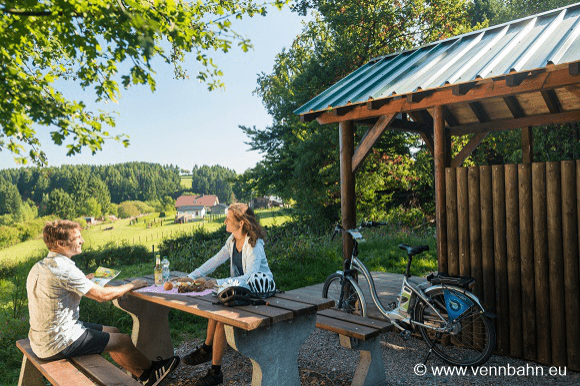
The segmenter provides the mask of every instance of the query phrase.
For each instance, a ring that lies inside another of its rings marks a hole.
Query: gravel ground
[[[503,371],[514,375],[474,375],[472,369],[466,368],[467,375],[433,375],[433,367],[446,365],[432,353],[427,364],[427,374],[420,376],[414,373],[415,366],[422,363],[427,351],[423,341],[415,338],[405,341],[399,337],[398,333],[392,332],[381,335],[381,343],[386,374],[387,385],[427,385],[440,384],[481,385],[580,385],[580,373],[570,371],[564,368],[557,369],[562,375],[549,376],[550,368],[541,366],[535,363],[507,357],[493,355],[489,361],[479,368],[480,371],[497,372]],[[301,347],[298,362],[302,385],[344,386],[350,385],[358,362],[358,352],[341,347],[336,334],[316,329]],[[224,375],[224,386],[243,386],[251,384],[251,361],[228,347],[222,368]],[[203,376],[208,371],[209,363],[194,367],[180,365],[162,386],[192,386],[194,380]],[[176,350],[176,354],[182,356],[197,347],[202,341],[185,342]],[[517,376],[517,372],[528,374]]]

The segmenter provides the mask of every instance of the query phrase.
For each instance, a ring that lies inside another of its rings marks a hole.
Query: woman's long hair
[[[254,248],[258,239],[265,239],[266,235],[265,231],[260,224],[253,210],[248,205],[241,203],[234,203],[230,205],[228,210],[232,212],[234,219],[238,222],[243,221],[242,231],[249,236],[249,244]]]

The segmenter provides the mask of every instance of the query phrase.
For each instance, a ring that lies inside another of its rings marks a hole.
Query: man
[[[133,345],[130,336],[121,334],[117,328],[79,321],[79,305],[82,295],[102,303],[122,296],[130,291],[148,285],[145,281],[139,280],[120,286],[102,287],[94,283],[77,268],[71,257],[81,253],[84,241],[81,235],[81,228],[79,224],[71,221],[62,220],[46,224],[43,231],[44,241],[49,250],[48,256],[34,265],[27,278],[27,290],[29,303],[30,325],[29,337],[32,350],[38,357],[48,360],[108,352],[116,363],[133,374],[145,386],[156,386],[179,364],[179,357],[175,356],[165,360],[151,361]]]

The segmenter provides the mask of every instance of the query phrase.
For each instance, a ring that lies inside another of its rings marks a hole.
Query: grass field
[[[164,218],[159,218],[159,212],[139,217],[136,222],[129,219],[123,219],[110,223],[91,226],[82,233],[85,240],[84,249],[89,250],[111,243],[119,245],[126,243],[132,245],[142,245],[150,249],[153,245],[157,248],[164,238],[174,238],[181,234],[192,232],[193,228],[203,227],[209,231],[214,231],[221,227],[225,216],[214,218],[210,220],[192,222],[183,224],[175,224],[173,213]],[[10,267],[33,256],[37,255],[42,251],[47,251],[40,234],[34,239],[0,250],[0,266]],[[286,211],[276,209],[270,210],[258,210],[257,214],[263,226],[274,226],[283,224],[291,218]],[[106,230],[109,226],[113,229]]]
[[[181,178],[181,187],[187,190],[191,190],[192,184],[192,176],[190,175],[182,175]]]

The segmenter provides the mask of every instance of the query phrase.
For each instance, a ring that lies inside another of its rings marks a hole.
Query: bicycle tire
[[[359,315],[365,317],[367,316],[367,310],[365,300],[362,291],[356,282],[351,278],[347,276],[348,284],[345,289],[345,293],[348,294],[346,299],[344,299],[340,308],[338,306],[339,304],[342,282],[344,275],[337,272],[328,276],[324,284],[322,294],[322,298],[328,298],[335,301],[335,308],[347,313]]]
[[[433,352],[445,361],[453,365],[462,366],[479,366],[487,361],[495,348],[496,340],[495,328],[491,320],[483,314],[483,310],[477,301],[474,301],[474,305],[457,319],[458,330],[453,333],[437,333],[430,329],[421,326],[417,327],[428,346],[433,348]],[[468,296],[474,300],[478,300],[474,295],[461,289],[447,286],[428,287],[425,292],[432,301],[432,304],[444,318],[448,320],[448,314],[445,306],[444,289],[451,290]],[[441,327],[445,325],[426,303],[420,300],[415,307],[415,320],[423,324]]]

